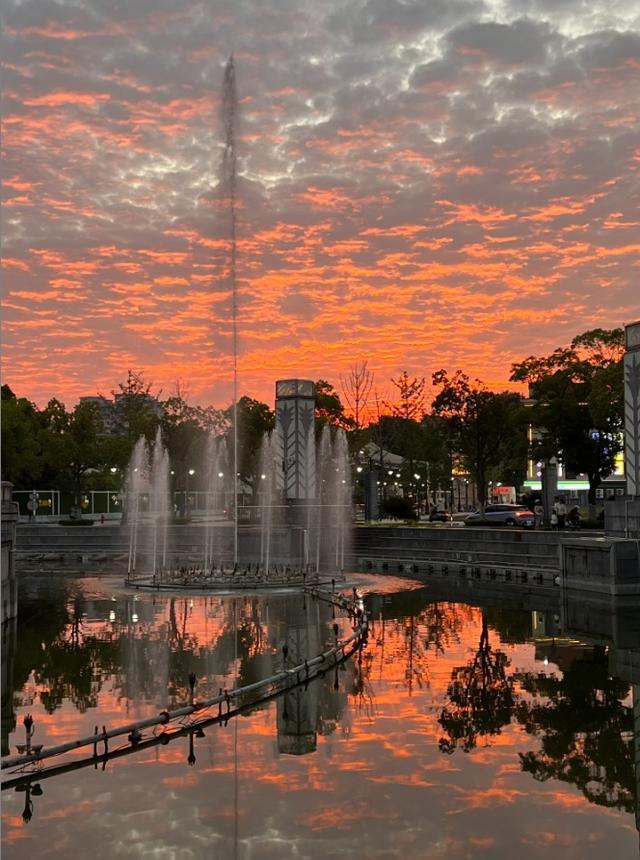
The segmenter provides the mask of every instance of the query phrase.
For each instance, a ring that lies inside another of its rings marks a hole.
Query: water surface
[[[538,858],[556,849],[568,858],[637,858],[635,755],[640,707],[633,714],[634,679],[616,668],[633,662],[633,653],[557,632],[558,607],[496,608],[406,580],[360,575],[352,577],[364,593],[374,621],[368,647],[361,655],[317,681],[257,706],[250,714],[206,729],[204,737],[183,737],[101,765],[39,780],[40,790],[3,792],[3,853],[6,858],[58,857],[251,858]],[[30,712],[35,720],[35,742],[50,746],[156,713],[189,700],[188,673],[196,673],[198,699],[264,677],[282,664],[284,644],[290,659],[315,655],[334,641],[334,622],[346,631],[348,622],[332,616],[331,608],[298,594],[227,597],[137,594],[126,591],[117,577],[74,577],[57,575],[23,579],[18,630],[7,633],[3,656],[3,756],[24,740],[23,716]]]

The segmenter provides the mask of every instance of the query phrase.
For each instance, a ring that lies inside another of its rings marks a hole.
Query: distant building
[[[109,432],[115,430],[115,406],[114,401],[100,395],[80,396],[80,403],[90,403],[95,405],[98,409],[104,424],[105,430]]]

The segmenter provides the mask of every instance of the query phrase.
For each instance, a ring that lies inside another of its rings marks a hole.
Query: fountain
[[[170,463],[159,433],[151,450],[144,439],[139,440],[134,449],[128,474],[127,500],[130,534],[127,582],[140,586],[165,587],[228,587],[302,584],[318,580],[322,574],[334,578],[343,572],[351,523],[351,488],[347,444],[344,431],[324,427],[316,441],[314,382],[302,379],[279,380],[276,384],[276,430],[262,440],[259,474],[253,492],[253,504],[241,513],[249,518],[240,535],[238,423],[238,298],[237,279],[238,185],[236,144],[238,103],[233,55],[226,64],[221,97],[224,143],[218,191],[222,198],[229,249],[228,264],[231,301],[232,367],[233,388],[231,445],[221,438],[210,438],[199,474],[205,476],[203,518],[186,524],[182,532],[184,542],[179,546],[179,529],[170,530],[176,545],[169,541],[169,512],[173,509],[169,492]],[[229,520],[221,521],[221,511],[229,511]]]
[[[159,429],[151,450],[145,438],[141,436],[134,448],[127,473],[126,486],[126,510],[130,529],[129,540],[128,566],[127,571],[129,577],[141,564],[154,570],[167,565],[168,531],[170,517],[169,492],[169,460],[167,452],[163,445]]]
[[[143,437],[135,446],[128,471],[127,510],[130,534],[127,583],[158,588],[193,587],[206,588],[299,585],[342,577],[349,550],[348,541],[351,529],[351,486],[346,433],[324,426],[313,452],[314,475],[308,478],[316,493],[314,497],[291,499],[283,488],[281,477],[285,464],[280,455],[281,445],[277,432],[265,435],[260,446],[259,471],[251,504],[239,508],[249,521],[240,528],[237,549],[228,534],[235,525],[225,514],[234,511],[232,477],[229,473],[231,456],[224,438],[214,436],[209,440],[199,474],[204,475],[205,489],[198,494],[205,503],[193,511],[186,538],[178,545],[179,528],[169,530],[171,511],[169,484],[170,463],[159,432],[151,449]],[[288,468],[295,466],[289,457]]]

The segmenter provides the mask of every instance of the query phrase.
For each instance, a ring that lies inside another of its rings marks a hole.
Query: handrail
[[[106,747],[109,739],[130,734],[132,741],[139,739],[139,730],[167,724],[173,720],[199,712],[217,705],[221,708],[223,703],[227,705],[227,714],[230,710],[230,702],[264,687],[268,687],[289,680],[298,683],[309,678],[309,670],[335,657],[341,652],[344,658],[345,649],[352,643],[356,644],[365,643],[368,635],[368,621],[366,612],[358,607],[355,591],[353,602],[340,595],[321,592],[313,587],[305,589],[313,596],[325,600],[349,611],[356,623],[352,634],[341,642],[336,641],[335,646],[309,660],[243,687],[229,691],[223,690],[217,695],[202,702],[194,702],[171,711],[163,710],[157,715],[108,730],[104,725],[101,733],[96,732],[92,735],[53,747],[2,759],[0,769],[3,770],[37,762],[84,747],[104,742]],[[304,678],[300,678],[300,673],[304,673]]]

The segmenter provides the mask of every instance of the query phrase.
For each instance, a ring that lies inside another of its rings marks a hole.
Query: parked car
[[[452,519],[455,523],[457,521],[462,522],[466,521],[470,517],[477,513],[476,509],[472,511],[460,511],[452,514]]]
[[[471,526],[478,525],[489,525],[528,528],[533,528],[535,519],[533,512],[529,510],[526,506],[511,504],[491,504],[486,506],[483,513],[478,512],[473,514],[466,518],[465,525]]]
[[[420,522],[441,522],[445,523],[450,521],[450,516],[447,511],[435,510],[428,514],[420,515]]]

